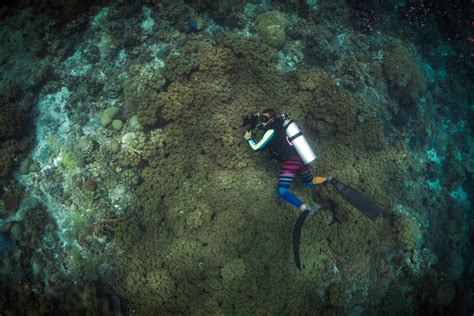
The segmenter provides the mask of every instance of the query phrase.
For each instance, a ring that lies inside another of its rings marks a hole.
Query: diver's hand
[[[247,140],[247,141],[252,138],[252,136],[251,132],[247,131],[244,135],[245,140]]]

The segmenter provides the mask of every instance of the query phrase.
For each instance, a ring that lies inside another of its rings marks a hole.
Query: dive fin
[[[302,228],[305,220],[309,214],[311,210],[307,209],[301,213],[298,218],[294,226],[293,233],[293,248],[295,263],[298,269],[301,270],[301,264],[299,251],[300,245],[300,241]]]
[[[386,211],[379,207],[373,202],[367,198],[361,193],[355,189],[333,178],[329,177],[328,176],[328,180],[347,201],[361,212],[372,220],[374,220],[382,213]]]
[[[317,176],[312,179],[313,184],[317,184],[316,185],[327,183],[328,179],[329,178],[318,176]]]

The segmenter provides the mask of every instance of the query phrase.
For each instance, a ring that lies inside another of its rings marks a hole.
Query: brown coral
[[[199,66],[199,70],[211,72],[216,74],[216,75],[228,73],[232,72],[237,65],[237,60],[231,50],[227,48],[222,48],[218,47],[210,50],[206,52],[201,56]]]
[[[383,62],[383,72],[389,86],[391,95],[407,103],[406,99],[410,100],[416,98],[419,92],[423,90],[426,83],[426,79],[417,64],[413,53],[399,41],[394,41],[387,45]]]

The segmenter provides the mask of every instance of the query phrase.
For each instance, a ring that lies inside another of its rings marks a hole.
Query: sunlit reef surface
[[[0,5],[0,196],[0,247],[1,277],[0,315],[34,314],[234,314],[403,315],[424,314],[471,315],[473,308],[473,167],[473,68],[469,32],[469,4],[445,5],[427,1],[424,6],[408,1],[251,1],[245,4],[219,1],[136,1],[99,1],[42,0]],[[291,189],[315,209],[304,225],[301,248],[303,268],[300,272],[294,265],[291,237],[298,210],[281,201],[275,193],[279,164],[253,152],[242,138],[241,115],[271,107],[287,112],[301,127],[319,157],[311,166],[316,175],[332,175],[358,189],[388,211],[374,222],[352,207],[330,187],[305,188],[298,180]]]

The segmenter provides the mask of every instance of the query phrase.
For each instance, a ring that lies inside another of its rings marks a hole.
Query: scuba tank
[[[283,127],[286,131],[287,139],[292,146],[294,147],[304,164],[306,165],[314,161],[317,157],[309,144],[303,135],[302,131],[300,129],[294,121],[290,119],[285,112],[281,117],[283,121]]]

